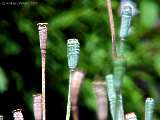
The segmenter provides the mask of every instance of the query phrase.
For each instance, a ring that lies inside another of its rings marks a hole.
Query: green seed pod
[[[111,113],[113,120],[124,120],[124,112],[123,107],[122,96],[119,92],[119,94],[116,93],[114,85],[114,77],[111,73],[109,76],[108,74],[105,78],[107,83],[107,88],[108,98],[109,100]]]
[[[115,101],[116,97],[116,95],[114,87],[114,78],[112,74],[108,74],[110,75],[106,75],[105,80],[106,78],[107,85],[107,89],[109,101]]]
[[[155,103],[154,99],[152,98],[147,98],[145,102],[145,120],[152,120],[153,118],[153,114]]]
[[[68,39],[67,44],[67,50],[68,64],[69,69],[74,70],[76,67],[78,63],[79,56],[80,50],[80,46],[78,45],[80,45],[78,41],[78,39]]]
[[[120,33],[120,37],[123,41],[128,35],[128,32],[129,30],[132,17],[132,6],[131,8],[128,4],[128,6],[125,6],[123,7],[121,13],[122,11],[121,15],[122,13],[121,20],[121,24]]]
[[[121,89],[122,82],[125,72],[125,62],[124,58],[118,58],[113,61],[114,67],[114,85],[116,92],[120,92],[120,87]]]
[[[110,105],[111,114],[113,119],[114,120],[114,116],[116,104],[116,94],[114,88],[114,82],[113,84],[114,80],[113,76],[111,73],[110,75],[106,75],[105,80],[106,78],[106,84],[107,82],[106,86],[107,84],[107,89],[108,97]]]

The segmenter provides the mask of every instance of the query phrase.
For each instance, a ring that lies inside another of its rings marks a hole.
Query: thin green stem
[[[115,92],[115,96],[116,94],[115,99],[115,104],[114,119],[117,120],[124,120],[124,114],[122,100],[121,89],[124,73],[125,75],[125,62],[123,58],[121,57],[118,58],[113,61],[114,65],[114,79],[113,77],[114,83],[113,81]]]
[[[123,39],[121,39],[120,42],[119,51],[119,55],[117,56],[121,57],[124,57],[125,51],[125,42],[127,42]]]
[[[121,57],[118,58],[113,61],[114,69],[114,87],[116,92],[120,93],[123,79],[125,72],[125,59]]]
[[[71,86],[72,76],[73,70],[70,70],[69,77],[69,81],[68,94],[67,108],[66,119],[66,120],[70,120],[71,104]]]

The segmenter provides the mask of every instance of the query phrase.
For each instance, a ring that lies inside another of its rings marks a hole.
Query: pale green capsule
[[[114,80],[113,76],[111,73],[110,75],[106,75],[105,80],[106,78],[107,85],[107,89],[108,97],[110,105],[110,109],[113,120],[114,120],[114,116],[116,104],[116,93],[114,89],[114,82],[113,84]]]
[[[110,75],[106,75],[105,80],[106,78],[107,85],[107,89],[109,101],[111,101],[115,100],[116,96],[115,90],[114,87],[114,78],[112,74],[108,74]]]
[[[115,80],[114,82],[114,77],[111,73],[110,75],[106,75],[105,80],[106,78],[107,85],[107,89],[108,97],[110,105],[110,109],[113,120],[124,120],[124,112],[123,108],[122,95],[120,93],[116,93],[114,85]]]
[[[147,98],[145,102],[145,120],[153,120],[153,114],[154,110],[155,102],[153,98]]]
[[[69,69],[73,70],[74,69],[75,69],[78,63],[79,56],[80,50],[80,46],[78,45],[80,45],[78,41],[78,39],[68,39],[67,44],[67,50],[68,64]]]
[[[128,36],[128,32],[129,30],[132,17],[132,8],[129,6],[124,6],[122,9],[121,24],[120,32],[120,36],[121,40],[123,40]]]

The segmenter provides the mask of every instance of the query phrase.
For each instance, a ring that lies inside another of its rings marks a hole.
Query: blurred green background
[[[47,106],[47,120],[64,120],[67,100],[68,82],[68,74],[66,48],[66,40],[70,38],[78,38],[81,45],[81,53],[78,68],[82,69],[86,71],[86,77],[82,85],[79,98],[80,120],[96,120],[96,107],[95,94],[92,88],[92,83],[98,75],[103,81],[105,75],[112,73],[113,68],[111,54],[111,40],[108,17],[105,5],[105,0],[46,0],[42,2],[40,1],[23,1],[21,5],[12,5],[4,0],[0,5],[0,49],[1,47],[0,56],[0,114],[4,115],[7,120],[11,119],[12,115],[11,111],[18,108],[22,108],[26,120],[33,120],[32,103],[32,95],[38,92],[41,92],[41,58],[40,54],[38,33],[37,26],[37,22],[48,22],[48,38],[46,78]],[[159,0],[138,0],[133,2],[135,2],[139,11],[139,14],[133,18],[131,31],[127,41],[126,53],[127,63],[127,69],[123,86],[123,99],[125,112],[135,112],[140,120],[144,118],[144,102],[147,97],[153,97],[156,101],[156,107],[154,116],[154,120],[158,120],[160,113],[160,80],[160,15]],[[116,0],[112,0],[112,4],[117,37],[117,42],[119,41],[118,32],[119,34],[120,22],[119,9],[120,1]]]

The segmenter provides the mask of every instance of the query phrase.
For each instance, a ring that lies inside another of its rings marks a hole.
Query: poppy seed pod
[[[36,24],[38,25],[39,36],[40,44],[41,53],[42,61],[42,113],[43,111],[42,115],[43,113],[42,117],[43,115],[43,120],[47,119],[46,118],[46,110],[45,95],[45,68],[46,54],[47,40],[47,27],[48,23],[40,23]]]
[[[125,116],[126,120],[137,120],[137,118],[134,112],[130,112],[132,113],[127,113]]]
[[[127,5],[123,7],[122,6],[121,15],[122,15],[121,18],[121,24],[120,33],[120,37],[123,41],[128,35],[128,33],[130,26],[132,18],[132,6],[131,8],[128,4],[128,7]]]
[[[12,111],[14,119],[15,120],[24,120],[22,112],[22,109],[17,109],[13,111]]]
[[[124,112],[123,107],[122,96],[119,92],[119,94],[117,94],[114,86],[114,76],[111,74],[107,75],[106,75],[105,79],[106,79],[107,90],[108,96],[110,107],[112,118],[114,120],[117,118],[117,120],[124,120]]]
[[[101,81],[96,81],[93,83],[93,87],[94,89],[96,94],[96,98],[98,111],[97,110],[98,120],[107,120],[108,114],[107,98],[106,87],[106,86],[105,82]]]
[[[38,25],[39,36],[40,42],[40,48],[42,49],[46,49],[47,43],[47,27],[48,23],[40,23],[36,24]]]
[[[78,45],[80,45],[78,41],[78,39],[68,39],[67,44],[67,52],[68,62],[68,66],[70,70],[74,70],[76,67],[78,63],[79,56],[80,50],[80,46]]]
[[[42,120],[42,95],[40,94],[36,94],[34,95],[33,96],[33,109],[35,120]]]
[[[153,114],[155,103],[154,99],[152,98],[147,98],[145,102],[145,120],[152,120],[153,118]]]

